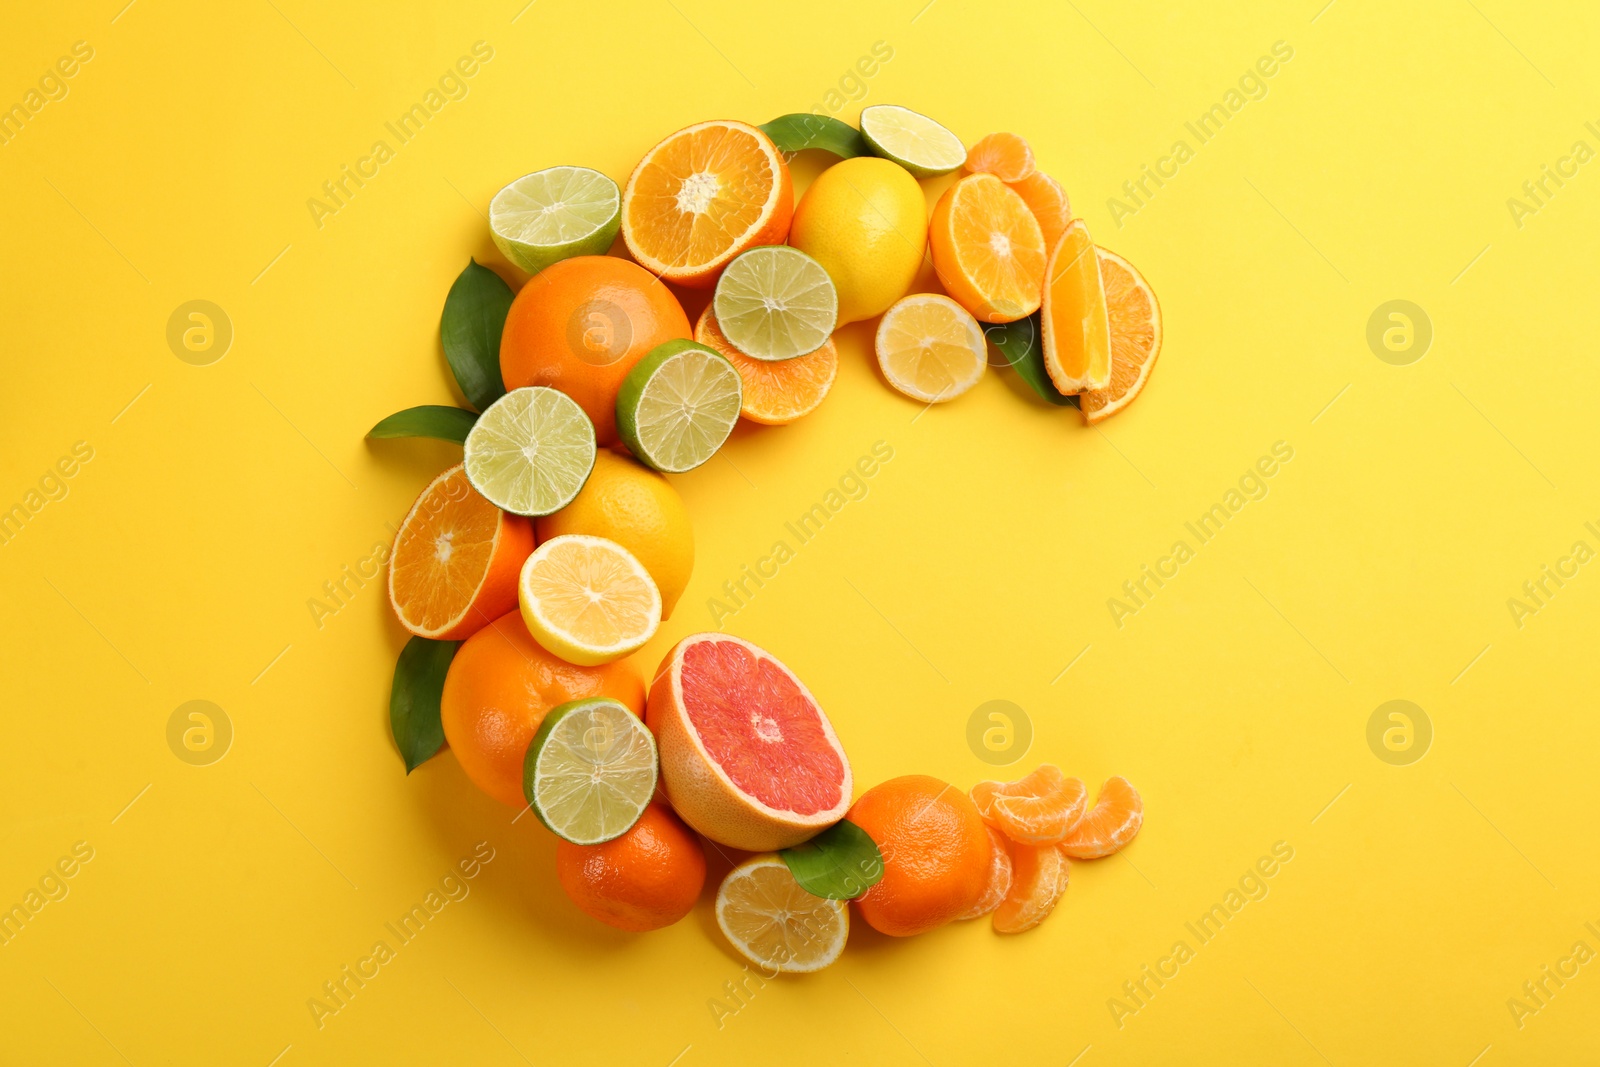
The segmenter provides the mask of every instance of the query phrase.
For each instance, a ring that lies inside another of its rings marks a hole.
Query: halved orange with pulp
[[[772,141],[760,129],[740,121],[723,120],[698,123],[672,134],[648,151],[629,179],[622,196],[621,231],[628,249],[638,263],[665,280],[692,287],[710,287],[726,264],[749,247],[785,242],[793,211],[793,191],[788,167]]]
[[[1040,307],[1047,251],[1039,224],[1023,198],[990,173],[964,176],[950,187],[936,205],[930,224],[930,242],[935,270],[947,293],[976,318],[986,322],[1008,322],[1027,317]]]
[[[480,495],[468,481],[461,463],[442,473],[422,491],[401,523],[389,559],[388,591],[391,605],[403,627],[416,636],[439,640],[462,640],[517,606],[517,585],[520,568],[534,548],[533,524],[524,517],[506,513]]]

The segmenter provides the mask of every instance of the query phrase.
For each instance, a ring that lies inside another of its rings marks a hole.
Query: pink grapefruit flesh
[[[776,850],[800,843],[842,818],[850,803],[852,782],[848,759],[827,717],[803,683],[771,654],[744,640],[724,634],[706,633],[686,637],[665,658],[649,695],[646,718],[659,743],[663,787],[674,808],[694,829],[720,844],[751,851]]]

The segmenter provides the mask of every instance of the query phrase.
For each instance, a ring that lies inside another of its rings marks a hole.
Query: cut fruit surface
[[[930,240],[936,273],[947,292],[978,319],[987,322],[1007,322],[1026,317],[1039,307],[1045,274],[1046,249],[1039,223],[1020,195],[990,173],[963,176],[945,192],[936,205],[930,225]]]
[[[1060,845],[1066,855],[1079,859],[1093,859],[1111,855],[1133,840],[1142,826],[1142,797],[1124,777],[1112,777],[1103,784],[1094,806]]]
[[[564,393],[550,387],[526,387],[510,390],[481,414],[464,442],[464,470],[473,487],[492,503],[516,515],[543,516],[565,507],[579,492],[593,467],[596,451],[594,427],[579,405]]]
[[[439,475],[421,492],[400,525],[389,560],[388,591],[391,605],[403,627],[415,635],[436,640],[462,640],[513,608],[516,601],[516,576],[534,545],[532,525],[525,518],[502,511],[472,488],[460,463]]]
[[[754,422],[767,425],[787,424],[816,409],[827,395],[837,375],[838,365],[837,350],[831,338],[814,352],[790,360],[770,361],[755,359],[742,353],[726,338],[716,320],[713,306],[708,304],[695,327],[695,340],[720,353],[733,365],[741,380],[740,415]]]
[[[966,169],[973,173],[989,173],[1007,183],[1022,181],[1034,173],[1036,165],[1031,148],[1025,139],[1016,134],[1001,132],[988,135],[978,141],[968,152],[965,162]]]
[[[620,193],[615,182],[599,171],[577,166],[558,166],[525,175],[501,189],[490,203],[490,230],[496,245],[505,256],[523,270],[534,274],[557,261],[572,256],[605,254],[618,232],[620,220]]]
[[[661,619],[661,597],[652,577],[634,556],[615,542],[595,536],[568,534],[544,542],[528,557],[520,575],[519,596],[522,617],[531,635],[543,648],[568,662],[584,667],[608,663],[637,650],[653,636]]]
[[[993,914],[992,923],[996,933],[1020,933],[1036,926],[1049,916],[1067,890],[1069,879],[1069,861],[1058,846],[1050,845],[1037,846],[1017,844],[1012,847],[1013,881],[1004,901]]]
[[[874,154],[900,164],[918,178],[934,177],[955,170],[964,163],[967,153],[960,139],[948,129],[926,116],[900,105],[872,105],[862,110],[859,121],[861,134]]]
[[[967,392],[983,377],[987,367],[987,352],[983,330],[967,310],[943,294],[915,294],[902,298],[883,315],[875,335],[875,354],[884,376],[897,391],[926,403],[948,401]]]
[[[1013,876],[1013,867],[1006,838],[991,826],[986,825],[993,848],[988,882],[982,896],[972,909],[957,918],[964,920],[976,918],[992,913],[1001,905],[1010,889]]]
[[[736,255],[756,245],[781,243],[786,238],[793,209],[793,192],[788,168],[772,141],[758,128],[738,121],[710,121],[681,129],[652,148],[635,168],[623,192],[621,230],[628,249],[638,263],[661,278],[691,287],[707,287]]]
[[[1015,782],[981,781],[972,788],[971,795],[985,821],[1002,831],[1010,840],[1025,844],[1053,844],[1065,840],[1084,816],[1087,805],[1087,789],[1080,779],[1067,777],[1054,765],[1044,764]]]
[[[1110,340],[1106,297],[1095,247],[1081,218],[1070,223],[1051,255],[1045,282],[1041,322],[1045,366],[1053,384],[1064,395],[1107,387],[1110,379]]]
[[[563,840],[582,845],[597,844],[621,836],[637,822],[654,795],[657,781],[657,749],[647,727],[619,701],[608,698],[591,698],[560,705],[548,713],[529,747],[524,770],[524,794],[531,808],[544,825]]]
[[[1072,218],[1070,202],[1064,189],[1058,181],[1041,171],[1036,171],[1025,179],[1007,184],[1024,200],[1040,226],[1046,249],[1053,249]]]
[[[833,282],[821,264],[800,249],[782,245],[755,247],[732,261],[719,279],[712,305],[724,335],[742,353],[761,360],[787,360],[813,352],[827,342],[838,320],[838,296]]]
[[[802,889],[782,859],[771,853],[752,857],[728,873],[718,891],[715,903],[716,923],[736,950],[758,967],[785,973],[815,972],[837,960],[847,943],[849,924],[846,902],[818,897]]]
[[[775,850],[798,844],[838,821],[849,807],[852,783],[849,761],[828,719],[803,683],[771,654],[746,640],[718,633],[702,633],[685,638],[666,656],[651,687],[646,718],[659,743],[663,787],[674,808],[693,828],[719,843],[751,851]]]
[[[1161,348],[1162,326],[1160,307],[1153,291],[1135,268],[1123,258],[1104,249],[1096,248],[1105,296],[1110,340],[1110,378],[1105,388],[1086,390],[1079,399],[1085,423],[1094,424],[1123,410],[1139,395],[1148,380]]]
[[[641,461],[658,471],[678,473],[698,467],[713,456],[730,434],[741,412],[742,380],[732,364],[719,353],[705,345],[684,338],[663,343],[636,366],[625,379],[617,401],[617,426],[622,439]]]

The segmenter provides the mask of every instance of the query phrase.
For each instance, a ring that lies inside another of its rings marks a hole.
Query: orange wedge
[[[1046,249],[1053,249],[1072,218],[1070,203],[1065,190],[1058,181],[1041,171],[1036,171],[1026,178],[1006,184],[1021,196],[1040,225]]]
[[[1093,859],[1111,855],[1129,843],[1138,833],[1142,824],[1142,799],[1132,785],[1123,777],[1112,777],[1103,784],[1094,806],[1059,846],[1066,855],[1079,859]]]
[[[1004,182],[1019,182],[1035,172],[1035,160],[1029,144],[1019,135],[1001,132],[988,135],[980,140],[969,150],[965,165],[968,172],[992,174]]]
[[[1110,338],[1110,381],[1103,389],[1087,390],[1080,395],[1080,407],[1085,423],[1094,424],[1126,408],[1144,387],[1159,353],[1162,341],[1162,324],[1159,304],[1152,290],[1134,267],[1120,256],[1103,249],[1096,249],[1105,294]]]
[[[996,933],[1020,933],[1036,926],[1049,916],[1067,890],[1069,879],[1069,862],[1059,847],[1052,845],[1012,845],[1013,879],[1004,900],[993,914],[992,923]]]
[[[439,475],[423,490],[400,525],[390,557],[388,587],[390,603],[403,627],[414,635],[436,640],[463,640],[516,606],[518,574],[534,547],[534,533],[530,520],[501,511],[472,488],[460,463]]]
[[[947,293],[980,321],[1007,322],[1026,317],[1040,307],[1047,253],[1040,227],[1023,198],[992,174],[963,176],[948,189],[936,205],[930,225],[930,243],[936,272]]]
[[[985,821],[1015,842],[1033,845],[1054,844],[1067,838],[1083,817],[1087,806],[1087,790],[1081,779],[1066,777],[1055,765],[1043,764],[1021,779],[1010,783],[987,781],[977,783],[969,793]]]
[[[695,340],[725,356],[737,370],[742,383],[741,416],[763,425],[784,425],[814,411],[827,395],[837,375],[838,365],[837,351],[831,338],[815,351],[796,358],[773,361],[755,359],[741,352],[726,338],[716,320],[713,305],[708,303],[695,327]]]
[[[957,917],[961,921],[976,918],[993,913],[1003,902],[1011,886],[1013,875],[1013,867],[1005,837],[986,824],[991,841],[992,851],[988,882],[983,894],[971,910]]]
[[[672,134],[649,151],[631,174],[622,196],[621,231],[629,251],[638,263],[665,280],[692,287],[711,287],[723,267],[738,254],[758,244],[780,244],[786,239],[793,210],[793,193],[789,170],[772,141],[758,128],[739,121],[713,121],[696,124]]]
[[[1110,343],[1106,299],[1096,249],[1081,218],[1070,223],[1050,256],[1043,296],[1042,328],[1043,358],[1048,374],[1057,391],[1065,395],[1106,388],[1110,381]]]

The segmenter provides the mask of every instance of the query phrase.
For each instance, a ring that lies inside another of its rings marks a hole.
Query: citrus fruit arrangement
[[[759,127],[735,120],[696,123],[651,147],[622,186],[592,168],[559,165],[518,178],[493,197],[488,220],[496,247],[531,278],[515,293],[499,275],[473,261],[451,287],[440,326],[445,355],[469,407],[413,407],[380,421],[369,437],[432,437],[460,443],[463,459],[426,485],[400,524],[388,562],[389,604],[410,638],[396,666],[390,704],[392,731],[408,772],[449,746],[466,776],[487,795],[532,814],[557,840],[558,881],[574,905],[603,924],[634,932],[678,922],[700,900],[707,872],[704,844],[745,853],[715,891],[715,922],[735,950],[764,969],[812,972],[838,959],[848,941],[850,909],[881,934],[906,937],[986,915],[999,933],[1027,931],[1045,919],[1067,891],[1070,862],[1103,858],[1128,844],[1141,829],[1142,799],[1123,777],[1108,779],[1091,802],[1085,783],[1046,763],[1013,782],[980,781],[967,793],[931,776],[898,776],[859,793],[843,742],[811,690],[772,653],[727,632],[684,636],[646,678],[630,658],[654,637],[688,586],[695,558],[691,520],[670,479],[714,457],[738,422],[785,425],[819,408],[838,376],[837,327],[877,318],[873,353],[890,387],[924,405],[950,401],[983,379],[991,344],[1044,401],[1078,408],[1088,424],[1123,411],[1143,390],[1162,343],[1160,308],[1148,284],[1124,258],[1099,248],[1023,137],[995,132],[968,147],[948,128],[903,106],[864,108],[857,126],[814,114],[787,115]],[[787,159],[806,148],[838,155],[796,202]],[[929,255],[942,292],[909,292]],[[692,326],[679,292],[699,289],[710,297]],[[924,182],[947,180],[930,214]]]

